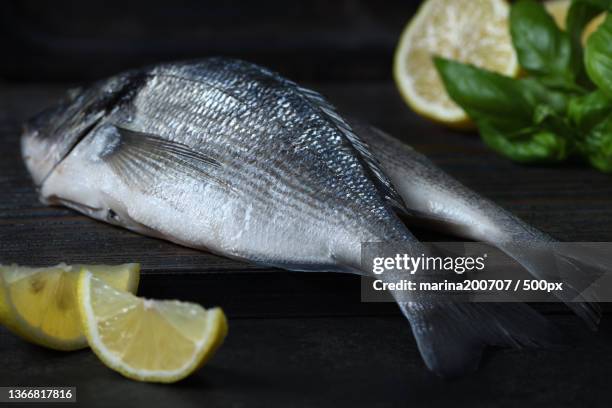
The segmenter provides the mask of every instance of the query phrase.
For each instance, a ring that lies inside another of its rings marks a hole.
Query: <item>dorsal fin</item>
[[[393,207],[403,212],[408,212],[403,200],[389,179],[384,172],[381,165],[371,152],[369,146],[355,133],[350,125],[339,115],[334,107],[319,93],[313,90],[297,85],[293,81],[285,80],[290,84],[294,86],[300,94],[304,96],[311,103],[320,109],[323,114],[330,119],[335,126],[341,131],[357,152],[362,159],[366,167],[371,173],[376,184],[382,194]]]

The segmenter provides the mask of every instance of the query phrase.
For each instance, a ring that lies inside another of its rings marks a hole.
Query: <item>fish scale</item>
[[[278,180],[284,182],[291,182],[291,173],[276,170],[279,166],[283,170],[289,170],[293,167],[287,165],[282,161],[277,161],[275,166],[269,171],[256,166],[248,170],[243,169],[239,169],[229,178],[236,179],[236,183],[249,183],[250,180],[256,180],[262,177],[272,181]],[[296,193],[301,193],[299,196],[304,203],[308,201],[316,205],[319,203],[307,199],[313,192],[312,188],[308,189],[308,186],[300,183],[292,188],[303,187],[302,190],[306,190],[303,194],[301,190],[296,190]],[[285,191],[281,190],[283,184],[273,184],[272,189],[267,189],[268,192],[278,192],[274,199],[279,199],[284,200],[287,196]],[[323,216],[326,214],[320,212],[325,210],[324,206],[319,205],[310,212],[314,215]],[[162,129],[149,127],[141,130],[157,132]],[[257,198],[265,198],[259,193],[251,196]],[[261,203],[265,206],[266,202]],[[201,149],[204,151],[207,149]]]
[[[208,122],[219,116],[218,111],[223,113],[225,120],[229,117],[235,118],[234,112],[227,108],[227,101],[224,102],[223,93],[219,99],[213,93],[212,102],[208,105],[209,110],[202,121],[198,116],[183,112],[182,119],[192,124],[197,129],[203,130],[193,136],[194,141],[189,140],[191,135],[176,135],[169,132],[166,124],[171,122],[175,109],[165,106],[163,110],[159,108],[157,101],[161,99],[157,93],[174,95],[169,101],[170,107],[173,107],[175,99],[184,99],[186,94],[190,95],[195,92],[188,87],[177,86],[177,88],[153,87],[149,93],[146,85],[141,98],[137,98],[135,102],[138,113],[134,116],[138,123],[146,123],[146,126],[138,130],[151,133],[162,134],[190,145],[203,146],[203,151],[214,150],[215,142],[219,143],[219,154],[213,153],[221,161],[225,161],[229,149],[226,144],[241,146],[245,146],[244,139],[254,140],[253,146],[257,144],[257,135],[251,134],[244,137],[239,132],[231,131],[219,124],[215,127],[210,127]],[[263,176],[262,172],[268,172],[267,176],[279,179],[291,187],[299,195],[301,186],[307,186],[299,167],[290,164],[285,160],[279,160],[272,156],[274,166],[264,167],[257,165],[246,169],[242,167],[242,162],[234,160],[228,167],[236,168],[236,172],[229,179],[241,178],[241,182],[247,183],[251,180],[257,180]],[[363,197],[364,193],[363,183],[352,183],[349,179],[343,186],[350,187],[349,191],[340,196],[345,198],[351,206],[356,202],[364,202],[352,200],[357,196]],[[344,167],[354,163],[346,163],[342,158],[336,159],[330,157],[327,167],[341,174]],[[299,196],[304,203],[311,202],[312,192],[308,191]],[[299,137],[307,142],[318,135],[313,131]],[[313,209],[313,214],[321,214],[325,216],[326,207],[322,204],[317,208]],[[321,148],[315,148],[315,154],[309,157],[315,158],[326,152]],[[154,121],[147,120],[151,115],[147,115],[151,111],[159,114]],[[283,200],[286,195],[283,190],[273,198]],[[247,122],[247,128],[253,123],[260,122],[254,112],[252,122]],[[203,84],[194,83],[193,86],[200,87],[205,91],[210,89]],[[181,81],[173,77],[169,77],[171,84]],[[261,159],[266,152],[256,152],[255,155]],[[269,128],[269,134],[273,134],[279,128]],[[139,115],[143,115],[146,119],[138,121]],[[261,191],[252,197],[262,197]],[[159,112],[167,112],[167,117],[162,116]],[[291,185],[292,180],[297,180],[296,184]],[[314,144],[318,147],[323,147],[318,143]],[[318,191],[322,195],[326,190]],[[271,190],[266,186],[266,192]],[[275,111],[274,115],[280,114]],[[177,111],[182,112],[178,107]]]
[[[337,173],[342,164],[338,166],[338,150],[336,150],[342,139],[338,137],[337,130],[333,129],[326,125],[325,121],[321,121],[321,115],[316,115],[308,104],[304,102],[304,98],[294,92],[290,92],[287,87],[282,88],[270,87],[265,87],[247,86],[238,89],[235,93],[240,99],[250,97],[254,106],[274,106],[274,104],[284,106],[297,106],[292,112],[301,112],[300,117],[305,117],[306,120],[302,119],[299,123],[305,123],[309,119],[314,122],[310,125],[309,129],[315,129],[319,132],[327,132],[329,135],[326,141],[326,145],[334,149],[333,154],[329,155],[330,159],[327,163],[330,168],[335,168]],[[268,71],[264,71],[242,64],[241,69],[258,78],[263,77],[267,79],[273,74]],[[279,110],[272,113],[271,117],[276,118],[291,117],[287,111]],[[303,136],[307,141],[307,145],[315,146],[317,138],[312,135]],[[361,194],[364,190],[365,183],[356,187],[356,190]],[[347,155],[343,158],[348,161],[355,160],[354,155]],[[283,124],[290,123],[296,123],[288,120],[282,122]],[[235,72],[232,70],[231,77],[235,78]],[[225,80],[225,76],[221,75],[222,81]],[[277,80],[282,83],[289,81]],[[310,115],[303,113],[311,111]],[[324,153],[320,149],[317,153]],[[247,91],[241,92],[242,88]],[[252,81],[248,84],[256,82]]]

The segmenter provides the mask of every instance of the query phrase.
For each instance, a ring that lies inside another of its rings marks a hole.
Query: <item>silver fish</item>
[[[22,140],[22,154],[44,203],[65,205],[96,219],[195,248],[261,264],[302,271],[334,271],[370,275],[361,265],[361,243],[385,241],[419,244],[393,210],[405,206],[370,152],[343,118],[320,94],[302,87],[262,67],[241,61],[214,58],[192,63],[168,64],[127,72],[72,93],[62,104],[42,114],[26,125]],[[554,341],[555,331],[548,321],[526,306],[519,304],[496,305],[442,302],[420,299],[398,299],[398,304],[410,322],[425,364],[438,374],[452,376],[475,368],[485,345],[539,345]]]
[[[467,187],[443,171],[427,158],[408,145],[374,127],[356,120],[350,120],[351,125],[357,134],[366,142],[403,199],[408,211],[403,214],[409,225],[422,226],[455,236],[486,243],[499,248],[522,265],[535,277],[544,278],[550,271],[550,263],[545,263],[525,248],[529,244],[546,249],[559,261],[554,265],[567,265],[568,269],[560,271],[566,284],[581,287],[580,279],[588,284],[594,282],[612,262],[610,257],[582,247],[559,246],[563,253],[555,245],[557,241]],[[597,303],[576,301],[580,295],[577,290],[560,293],[560,298],[585,321],[590,328],[596,329],[601,316],[601,310]]]

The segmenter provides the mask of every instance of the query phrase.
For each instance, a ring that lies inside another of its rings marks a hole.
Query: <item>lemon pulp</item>
[[[61,350],[72,350],[86,347],[87,343],[82,330],[76,295],[79,274],[82,269],[88,269],[112,286],[122,290],[136,291],[138,283],[140,267],[137,263],[114,266],[95,265],[73,265],[61,264],[53,267],[36,268],[13,265],[0,267],[1,284],[0,295],[0,322],[15,333],[29,341],[51,348]]]

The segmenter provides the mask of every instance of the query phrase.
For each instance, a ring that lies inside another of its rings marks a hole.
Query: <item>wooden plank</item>
[[[223,304],[235,315],[359,314],[397,313],[393,305],[368,305],[360,303],[358,297],[358,278],[335,274],[293,274],[268,268],[263,268],[175,245],[167,242],[142,236],[92,220],[67,209],[46,207],[39,203],[19,154],[19,129],[22,121],[60,96],[66,86],[12,86],[0,90],[0,245],[0,262],[47,265],[62,262],[114,263],[140,261],[144,268],[143,290],[148,294],[164,297],[181,297],[209,304]],[[564,241],[610,241],[612,237],[612,184],[609,177],[577,164],[564,167],[529,167],[517,165],[495,155],[483,145],[475,134],[453,132],[418,118],[406,108],[391,84],[386,81],[354,84],[310,84],[325,94],[345,112],[369,121],[405,140],[424,152],[443,168],[479,192],[493,199],[539,228]],[[417,230],[415,234],[424,240],[445,239],[437,235]],[[546,310],[565,310],[548,305]]]
[[[205,406],[394,406],[468,406],[472,407],[573,406],[605,406],[612,363],[612,324],[605,318],[598,334],[587,331],[579,320],[554,303],[538,306],[573,339],[571,346],[562,349],[488,350],[478,372],[453,381],[440,380],[425,369],[408,325],[392,304],[363,304],[359,300],[357,277],[332,274],[299,274],[260,268],[146,237],[88,219],[69,210],[42,206],[38,201],[19,155],[19,126],[24,119],[59,95],[65,87],[40,85],[0,88],[0,262],[47,264],[61,261],[80,262],[106,262],[143,261],[142,295],[198,301],[207,306],[219,304],[229,313],[231,334],[219,352],[203,370],[174,387],[160,387],[128,381],[103,366],[91,352],[59,353],[25,343],[0,327],[0,385],[48,385],[77,386],[79,401],[91,406],[107,406],[111,404]],[[494,155],[471,133],[463,134],[449,131],[422,120],[408,111],[389,82],[341,85],[313,84],[345,111],[370,121],[408,141],[456,177],[544,230],[563,240],[609,241],[612,233],[612,189],[609,177],[577,165],[566,167],[520,167]],[[436,235],[417,230],[417,235],[424,239],[435,239]]]
[[[575,335],[573,346],[561,349],[488,350],[477,372],[452,381],[442,380],[426,370],[420,358],[408,324],[400,317],[364,317],[289,319],[230,319],[230,334],[216,356],[200,371],[175,386],[160,386],[127,381],[106,367],[88,350],[70,353],[50,351],[24,342],[0,328],[0,385],[76,386],[78,402],[89,407],[127,406],[250,407],[399,407],[447,407],[452,406],[477,408],[502,407],[609,407],[609,375],[612,370],[612,325],[608,320],[597,335],[586,332],[571,316],[555,316],[553,321]]]

